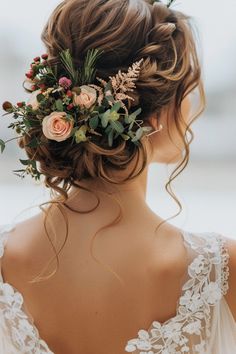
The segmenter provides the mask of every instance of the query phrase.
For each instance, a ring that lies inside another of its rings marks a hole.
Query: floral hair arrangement
[[[102,53],[97,49],[90,49],[87,54],[82,67],[75,68],[70,52],[67,48],[59,54],[60,63],[63,69],[58,75],[58,65],[51,65],[47,54],[34,58],[30,69],[26,74],[26,79],[23,87],[32,94],[27,103],[19,102],[14,106],[9,102],[3,102],[3,109],[9,114],[13,114],[14,121],[7,127],[13,129],[22,137],[28,134],[29,130],[35,127],[42,127],[42,140],[35,137],[26,145],[33,149],[42,144],[48,143],[48,139],[58,143],[70,139],[70,144],[78,144],[93,139],[94,135],[101,136],[106,135],[109,147],[113,146],[113,142],[119,135],[125,140],[130,140],[137,145],[140,138],[153,128],[149,126],[141,127],[142,120],[137,120],[137,116],[141,113],[141,107],[130,114],[124,100],[135,100],[126,93],[135,89],[135,82],[138,78],[142,59],[131,66],[125,74],[120,71],[108,81],[96,77],[99,84],[94,84],[96,73],[95,63]],[[19,159],[26,169],[13,171],[19,176],[24,177],[27,173],[37,180],[40,179],[40,173],[37,168],[36,162],[32,159],[24,160]],[[1,153],[4,151],[6,143],[16,138],[6,141],[0,140]],[[133,129],[134,124],[138,125],[138,129]]]

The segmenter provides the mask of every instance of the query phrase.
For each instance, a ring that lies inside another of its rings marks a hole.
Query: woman
[[[42,38],[48,54],[35,58],[28,73],[25,86],[32,94],[28,102],[20,102],[15,106],[6,101],[3,106],[7,113],[14,113],[17,124],[13,127],[21,136],[19,140],[20,147],[25,149],[29,158],[23,162],[26,168],[21,171],[37,179],[44,175],[45,184],[52,192],[52,201],[41,206],[41,213],[18,224],[3,226],[1,232],[1,283],[0,353],[111,354],[132,353],[165,354],[184,353],[233,354],[236,350],[236,243],[233,239],[214,233],[191,233],[173,226],[151,211],[146,202],[147,172],[151,162],[178,164],[166,186],[167,190],[178,202],[171,189],[171,181],[186,167],[189,157],[189,146],[193,136],[190,126],[205,108],[204,91],[197,51],[189,17],[167,5],[149,0],[92,0],[65,0],[55,9],[43,31]],[[200,109],[191,116],[190,94],[196,87],[200,93]],[[88,52],[93,48],[98,48],[101,52]]]

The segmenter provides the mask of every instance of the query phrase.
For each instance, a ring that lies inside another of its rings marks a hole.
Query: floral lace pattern
[[[12,285],[5,282],[0,281],[0,316],[3,316],[8,329],[9,328],[11,337],[15,347],[19,350],[19,353],[26,354],[54,354],[48,347],[45,341],[40,338],[39,333],[37,329],[33,324],[33,322],[28,316],[24,310],[24,300],[22,294],[15,289]],[[3,257],[5,243],[8,237],[7,233],[13,229],[15,225],[7,225],[0,229],[0,257]]]
[[[184,284],[182,288],[182,295],[179,299],[178,303],[176,316],[161,324],[160,322],[154,321],[148,330],[139,329],[138,337],[128,341],[125,350],[126,352],[144,354],[176,354],[189,353],[208,354],[207,347],[211,332],[210,323],[213,308],[227,292],[229,271],[228,263],[229,255],[224,244],[225,240],[220,234],[206,232],[200,234],[190,233],[183,231],[182,233],[185,245],[195,252],[195,257],[188,267],[188,279]]]

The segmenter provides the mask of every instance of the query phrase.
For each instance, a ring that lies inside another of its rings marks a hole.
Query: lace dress
[[[224,237],[216,233],[193,233],[182,230],[183,242],[188,252],[189,262],[183,281],[182,292],[178,302],[175,316],[163,323],[154,320],[149,329],[140,329],[137,334],[137,338],[128,339],[123,352],[138,354],[180,354],[184,353],[195,354],[236,354],[236,323],[229,308],[224,296],[228,289],[228,279],[229,273],[228,262],[229,256],[224,243]],[[57,354],[52,352],[45,341],[41,339],[32,317],[27,310],[22,294],[9,283],[4,282],[0,270],[0,354]],[[0,227],[0,259],[3,255],[5,246],[9,233],[15,226],[13,224]]]

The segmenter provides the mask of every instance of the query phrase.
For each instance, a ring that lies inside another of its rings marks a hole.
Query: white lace
[[[171,354],[194,353],[204,354],[208,353],[207,348],[207,341],[210,337],[211,332],[210,328],[212,309],[226,293],[228,289],[228,282],[229,270],[228,263],[229,255],[224,245],[225,239],[219,234],[213,233],[191,234],[183,231],[185,245],[195,251],[197,255],[188,267],[188,272],[189,278],[183,286],[182,291],[183,295],[179,298],[176,316],[163,323],[156,321],[153,322],[149,330],[142,329],[138,331],[138,337],[128,341],[124,351],[129,352],[135,352],[135,354]]]
[[[49,348],[45,341],[40,338],[39,333],[37,329],[33,324],[33,320],[28,317],[24,309],[24,300],[22,294],[15,288],[11,284],[0,282],[0,316],[4,316],[5,321],[7,326],[10,330],[10,334],[15,347],[19,349],[19,353],[26,354],[54,354]],[[8,236],[7,232],[11,231],[14,227],[14,225],[8,225],[0,230],[0,257],[2,257],[4,250],[4,246]]]
[[[141,354],[172,354],[193,353],[206,354],[207,340],[210,335],[210,320],[212,312],[211,309],[226,293],[228,289],[228,282],[229,270],[228,263],[229,255],[224,245],[225,238],[215,233],[192,234],[183,231],[183,236],[186,247],[189,247],[196,252],[196,255],[188,267],[188,274],[189,278],[184,284],[182,288],[183,293],[178,302],[176,316],[163,323],[156,321],[153,322],[149,330],[145,330],[141,329],[138,333],[138,337],[128,341],[124,351],[128,352],[133,352]],[[40,338],[39,333],[31,318],[26,313],[24,306],[24,300],[22,294],[10,284],[0,280],[0,315],[3,315],[11,331],[11,336],[15,347],[23,354],[54,354],[49,348],[45,341]],[[7,232],[13,229],[15,225],[9,225],[0,230],[0,258],[3,256],[5,243],[8,237]],[[194,335],[194,344],[190,341]]]

